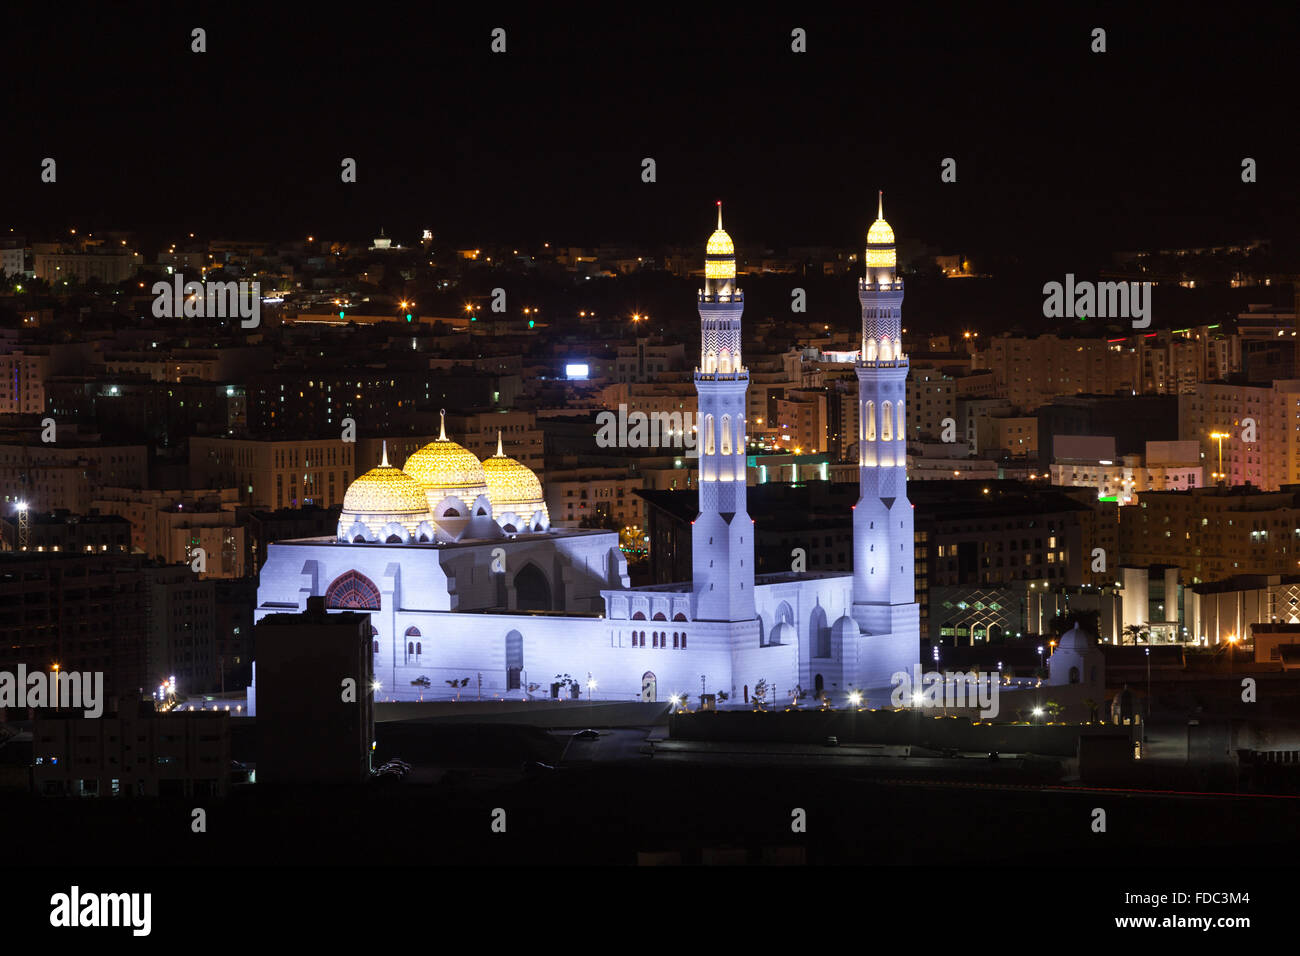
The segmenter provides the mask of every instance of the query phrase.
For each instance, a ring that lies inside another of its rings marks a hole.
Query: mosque
[[[798,688],[839,703],[854,690],[876,703],[888,699],[891,676],[919,662],[919,613],[913,580],[913,514],[906,494],[905,387],[909,364],[901,343],[902,280],[897,277],[895,241],[881,204],[866,237],[865,273],[858,284],[863,336],[858,360],[860,497],[854,508],[853,573],[754,573],[754,521],[747,515],[746,396],[749,380],[742,353],[743,292],[737,285],[734,243],[719,221],[706,246],[704,287],[697,296],[702,348],[694,379],[698,395],[699,513],[692,527],[693,581],[632,588],[616,531],[552,528],[539,478],[502,448],[482,461],[441,432],[438,439],[413,453],[399,469],[383,459],[349,485],[335,536],[272,543],[260,576],[255,617],[305,611],[308,597],[324,596],[327,609],[369,611],[375,674],[383,698],[405,700],[452,695],[451,683],[465,683],[483,696],[548,696],[563,674],[603,699],[655,701],[725,691],[736,704],[750,697],[761,680],[780,701]]]

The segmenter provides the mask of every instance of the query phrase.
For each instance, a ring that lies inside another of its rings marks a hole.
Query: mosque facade
[[[540,481],[502,447],[483,461],[445,435],[418,450],[399,469],[383,459],[348,487],[335,537],[274,542],[260,574],[255,621],[269,614],[305,612],[308,597],[324,596],[327,609],[370,612],[375,675],[382,699],[409,700],[455,696],[549,696],[558,682],[601,699],[665,701],[674,695],[726,692],[732,704],[748,701],[761,681],[777,702],[800,690],[838,703],[855,690],[874,703],[886,702],[892,675],[918,662],[920,613],[914,595],[912,508],[906,497],[905,386],[909,366],[901,344],[902,280],[897,277],[894,238],[881,204],[867,237],[865,275],[858,281],[863,337],[857,365],[861,428],[858,445],[861,496],[854,508],[853,573],[754,573],[754,522],[746,512],[746,395],[749,378],[741,346],[744,297],[737,281],[734,244],[719,220],[706,248],[704,286],[697,296],[702,346],[694,378],[699,400],[699,513],[692,527],[692,581],[632,588],[616,531],[552,528]]]

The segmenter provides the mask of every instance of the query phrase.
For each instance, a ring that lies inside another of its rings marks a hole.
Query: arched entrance
[[[527,563],[514,578],[516,597],[516,609],[521,610],[552,610],[552,600],[550,588],[545,576],[535,564]]]
[[[641,688],[641,700],[644,702],[655,702],[657,693],[657,677],[652,671],[648,671],[643,674]]]
[[[824,685],[823,678],[821,674],[816,674],[814,680],[814,695],[819,701],[823,695]]]

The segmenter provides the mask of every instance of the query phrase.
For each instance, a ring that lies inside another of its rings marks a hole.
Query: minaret
[[[859,282],[862,323],[861,353],[855,369],[859,383],[859,440],[860,498],[854,509],[854,560],[853,615],[865,634],[894,634],[915,627],[916,618],[913,542],[913,510],[906,493],[906,383],[910,365],[901,344],[901,304],[904,296],[903,283],[897,276],[894,231],[883,218],[883,192],[879,199],[878,216],[867,233],[864,276]]]
[[[746,398],[749,375],[742,362],[741,341],[742,292],[737,288],[734,243],[722,227],[721,201],[718,202],[718,224],[706,247],[704,288],[699,293],[697,306],[701,322],[701,354],[694,376],[698,397],[696,445],[699,453],[699,513],[692,526],[693,580],[696,620],[745,621],[754,620],[754,527],[746,508]]]

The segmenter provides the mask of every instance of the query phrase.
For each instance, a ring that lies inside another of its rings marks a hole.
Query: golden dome
[[[720,279],[734,279],[736,275],[734,243],[728,233],[722,229],[721,201],[718,201],[718,219],[717,228],[708,241],[706,248],[705,278]]]
[[[866,241],[868,246],[880,246],[884,245],[891,246],[895,244],[895,237],[892,228],[883,218],[883,191],[879,195],[878,216],[869,229]]]
[[[459,444],[447,439],[445,432],[445,415],[444,411],[439,438],[413,453],[405,462],[401,471],[417,482],[426,492],[428,507],[436,506],[445,496],[454,495],[462,499],[468,506],[472,506],[476,498],[488,492],[483,466],[473,453]]]
[[[501,437],[499,432],[497,454],[483,460],[482,465],[494,514],[498,518],[508,512],[513,512],[525,521],[530,520],[535,512],[540,510],[548,516],[542,487],[539,479],[529,468],[517,460],[504,455]]]
[[[427,515],[429,510],[427,497],[422,486],[399,469],[390,465],[387,460],[385,442],[383,458],[380,465],[362,474],[349,485],[343,503],[343,512],[356,515],[377,516],[396,516]]]

